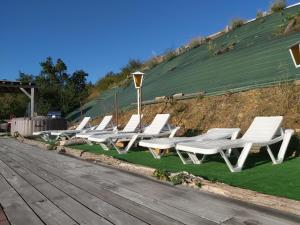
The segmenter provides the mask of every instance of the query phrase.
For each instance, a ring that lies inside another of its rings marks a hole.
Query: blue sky
[[[40,68],[39,63],[50,55],[53,59],[62,58],[68,66],[69,73],[81,68],[90,74],[88,80],[95,82],[108,71],[117,71],[131,59],[138,59],[145,60],[155,54],[159,54],[168,48],[175,48],[187,42],[194,37],[209,35],[222,29],[235,17],[247,19],[254,18],[258,10],[267,10],[271,2],[270,0],[213,0],[207,1],[195,0],[57,0],[0,0],[0,79],[17,79],[19,71],[38,75]],[[288,0],[288,5],[296,3],[298,1]]]

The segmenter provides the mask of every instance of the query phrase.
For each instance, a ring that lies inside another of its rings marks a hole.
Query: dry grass
[[[255,116],[265,116],[280,115],[284,116],[284,127],[295,129],[300,128],[300,86],[290,85],[292,84],[284,83],[275,87],[258,89],[249,91],[218,96],[213,96],[179,101],[171,103],[161,103],[143,106],[143,112],[144,116],[143,121],[145,124],[149,124],[157,113],[171,113],[171,123],[181,127],[178,135],[191,135],[206,131],[211,128],[216,127],[237,127],[241,128],[243,133],[247,129]],[[122,127],[130,117],[131,114],[136,113],[136,109],[132,109],[125,112],[120,113],[119,118],[119,123]],[[93,121],[99,124],[100,117]]]

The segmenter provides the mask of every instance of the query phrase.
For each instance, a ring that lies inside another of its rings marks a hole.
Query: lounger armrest
[[[294,134],[294,130],[290,129],[287,129],[283,131],[283,134],[278,137],[275,138],[268,142],[267,144],[270,145],[274,144],[280,141],[285,140],[283,139],[287,136],[292,136]]]
[[[231,141],[232,140],[238,139],[237,138],[240,132],[240,128],[233,128],[233,132],[231,137]]]
[[[293,135],[295,132],[295,130],[291,129],[286,129],[285,131],[284,129],[284,134],[286,134]]]
[[[171,134],[170,132],[169,138],[170,138],[174,137],[176,133],[180,128],[179,126],[177,127],[176,127],[172,129],[171,130]]]

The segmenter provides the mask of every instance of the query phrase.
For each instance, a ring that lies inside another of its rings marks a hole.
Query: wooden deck
[[[1,218],[6,217],[11,225],[36,225],[45,224],[49,225],[90,224],[161,224],[165,225],[178,224],[200,224],[204,225],[227,224],[259,225],[300,224],[300,219],[297,217],[231,200],[205,193],[184,188],[162,184],[151,179],[131,174],[105,166],[101,166],[55,153],[56,152],[47,151],[6,138],[0,138],[0,203],[5,214]],[[7,224],[4,219],[0,224]]]

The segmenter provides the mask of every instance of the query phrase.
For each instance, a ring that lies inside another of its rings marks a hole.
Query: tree
[[[20,72],[18,80],[24,82],[35,82],[37,87],[36,94],[36,109],[39,115],[46,115],[49,110],[59,110],[66,115],[83,104],[87,96],[92,85],[91,83],[88,84],[86,79],[88,75],[84,70],[76,70],[72,75],[68,74],[66,65],[62,59],[57,59],[54,65],[52,58],[50,56],[40,63],[41,68],[41,72],[36,76]],[[12,114],[19,116],[24,116],[28,101],[27,97],[20,93],[21,94],[4,94],[0,95],[0,118],[7,118]]]

